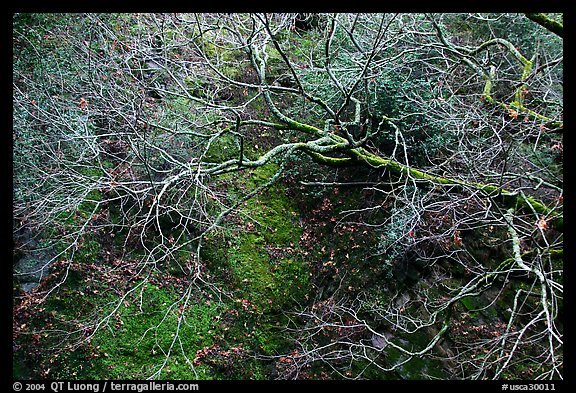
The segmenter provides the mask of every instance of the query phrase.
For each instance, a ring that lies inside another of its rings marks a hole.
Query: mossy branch
[[[516,192],[512,192],[496,185],[469,182],[433,175],[405,165],[393,160],[384,158],[370,153],[360,147],[359,149],[351,149],[347,152],[355,159],[347,163],[356,163],[388,170],[397,175],[409,176],[421,185],[431,184],[451,186],[451,190],[458,191],[466,189],[474,189],[482,191],[487,197],[498,197],[505,207],[519,208],[522,207],[529,208],[535,212],[542,215],[548,216],[554,226],[561,228],[563,224],[563,216],[559,213],[532,197]]]
[[[467,189],[479,190],[488,197],[497,198],[504,206],[515,209],[522,208],[528,208],[536,214],[547,216],[552,225],[561,229],[563,225],[563,215],[534,198],[523,193],[509,191],[499,186],[474,182],[470,182],[433,175],[400,163],[394,160],[378,156],[369,152],[362,148],[345,148],[345,144],[324,146],[320,150],[317,144],[301,144],[296,147],[311,157],[315,162],[334,167],[353,166],[360,165],[387,170],[398,176],[409,176],[420,186],[425,187],[431,184],[445,186],[450,186],[450,191],[461,191]],[[340,151],[349,157],[331,157],[325,154],[335,151]]]
[[[349,157],[345,158],[339,158],[331,157],[312,151],[303,149],[303,152],[310,156],[314,162],[321,164],[327,165],[333,167],[346,167],[355,165],[355,160]]]
[[[557,35],[563,38],[563,24],[557,21],[552,19],[543,13],[525,13],[526,17],[542,26],[543,27]]]
[[[533,73],[534,59],[530,60],[523,55],[511,42],[501,38],[495,38],[484,42],[478,46],[472,49],[452,44],[446,37],[440,25],[432,19],[433,26],[434,26],[442,43],[448,50],[471,68],[479,75],[483,77],[485,81],[483,91],[481,96],[483,101],[491,104],[496,104],[506,110],[514,109],[518,112],[523,114],[531,120],[538,120],[545,121],[547,126],[553,128],[563,128],[562,122],[549,118],[529,109],[524,106],[524,95],[527,90],[526,83]],[[496,101],[492,95],[493,85],[496,79],[495,67],[493,66],[487,71],[477,63],[473,57],[486,49],[497,45],[506,48],[522,65],[521,80],[521,84],[516,90],[514,96],[514,101],[508,104],[500,101]],[[547,19],[552,22],[560,25],[560,31],[562,25],[542,14],[525,14]]]
[[[239,137],[240,147],[239,158],[238,167],[242,166],[243,157],[244,153],[244,141],[243,137],[240,133],[240,129],[241,121],[239,114],[236,117],[236,123],[235,130]]]
[[[493,97],[492,96],[492,90],[493,84],[496,74],[496,67],[491,65],[489,73],[485,76],[486,83],[485,81],[485,83],[482,97],[485,102],[493,103],[494,101]]]
[[[424,188],[431,185],[449,186],[449,190],[456,192],[471,189],[481,191],[486,197],[494,198],[506,208],[527,208],[536,214],[546,216],[548,221],[557,228],[563,228],[563,215],[559,212],[532,197],[521,192],[510,191],[497,185],[466,181],[434,175],[398,162],[392,159],[382,157],[369,152],[363,148],[353,148],[345,138],[323,131],[316,127],[294,121],[289,119],[288,124],[266,123],[266,125],[279,129],[294,129],[310,135],[324,135],[317,139],[306,142],[299,142],[280,145],[275,147],[254,161],[241,159],[230,160],[204,171],[208,174],[214,175],[247,168],[253,168],[267,164],[275,157],[283,156],[287,157],[296,151],[300,151],[308,155],[314,162],[334,167],[364,166],[386,170],[397,176],[407,176],[414,180],[417,185]],[[340,153],[342,157],[332,157],[333,153]]]

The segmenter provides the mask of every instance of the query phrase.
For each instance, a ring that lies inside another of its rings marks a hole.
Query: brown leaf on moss
[[[547,230],[549,226],[545,218],[541,218],[537,223],[537,227],[543,231]]]
[[[83,97],[81,97],[78,107],[83,110],[87,108],[88,104],[88,101]]]

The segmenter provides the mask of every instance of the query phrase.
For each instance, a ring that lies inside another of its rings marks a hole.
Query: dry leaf
[[[547,222],[544,218],[541,218],[537,223],[537,227],[543,231],[547,230],[549,226]]]
[[[561,143],[557,143],[553,145],[553,146],[549,149],[553,151],[553,150],[557,150],[561,152],[563,151],[563,144]]]
[[[453,239],[454,239],[454,244],[459,247],[463,246],[462,245],[462,238],[460,236],[460,231],[458,230],[456,231],[455,231]]]

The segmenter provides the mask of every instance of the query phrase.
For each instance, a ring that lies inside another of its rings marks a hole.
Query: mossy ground
[[[189,250],[181,249],[164,268],[148,271],[146,280],[136,278],[138,250],[123,254],[123,260],[119,260],[112,247],[95,234],[85,236],[73,253],[69,252],[51,268],[53,273],[39,289],[48,288],[62,277],[65,268],[67,279],[54,294],[38,304],[28,304],[15,319],[28,318],[28,327],[23,329],[16,341],[20,346],[31,348],[34,355],[19,353],[15,358],[14,376],[19,378],[114,379],[145,378],[158,372],[158,378],[166,379],[265,379],[269,365],[254,358],[254,354],[273,355],[284,350],[287,344],[279,328],[285,324],[282,311],[303,300],[309,289],[309,269],[296,248],[303,230],[298,225],[299,213],[294,203],[285,195],[281,186],[275,186],[247,202],[240,213],[219,231],[206,239],[203,259],[209,268],[207,274],[219,279],[224,271],[228,281],[222,283],[228,294],[224,297],[209,288],[193,284],[173,267],[190,258]],[[74,331],[94,322],[95,316],[103,322],[90,340],[65,352],[53,351],[48,348],[75,344],[93,329],[85,329],[83,333],[66,336],[56,335],[52,329],[62,324]],[[231,192],[258,186],[278,170],[275,164],[255,170],[250,180],[241,177],[230,184]],[[64,227],[75,227],[96,205],[81,205],[76,213],[61,217]],[[117,210],[110,208],[110,221],[117,221]]]

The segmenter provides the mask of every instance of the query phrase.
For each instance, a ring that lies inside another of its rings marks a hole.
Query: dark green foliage
[[[542,50],[551,53],[555,52],[562,41],[551,32],[543,32],[542,27],[528,18],[523,14],[483,14],[476,17],[472,17],[460,14],[446,14],[443,19],[446,23],[447,28],[458,38],[458,44],[477,45],[493,37],[494,35],[504,37],[525,52],[525,56],[529,58],[537,51]],[[490,24],[485,23],[487,19],[491,20]],[[543,33],[546,39],[542,39]]]
[[[371,127],[377,130],[382,120],[382,116],[400,120],[393,120],[402,135],[396,135],[395,129],[387,124],[381,125],[381,130],[374,140],[381,151],[389,155],[395,150],[397,159],[401,162],[408,160],[409,163],[418,167],[425,167],[430,164],[429,157],[438,156],[453,142],[455,137],[449,129],[445,128],[435,119],[428,114],[421,111],[419,106],[411,95],[417,93],[423,101],[434,100],[438,98],[433,91],[433,82],[424,76],[420,77],[397,75],[389,75],[374,82],[373,92],[369,95],[376,98],[372,104]],[[404,156],[403,144],[405,145],[407,157]]]

